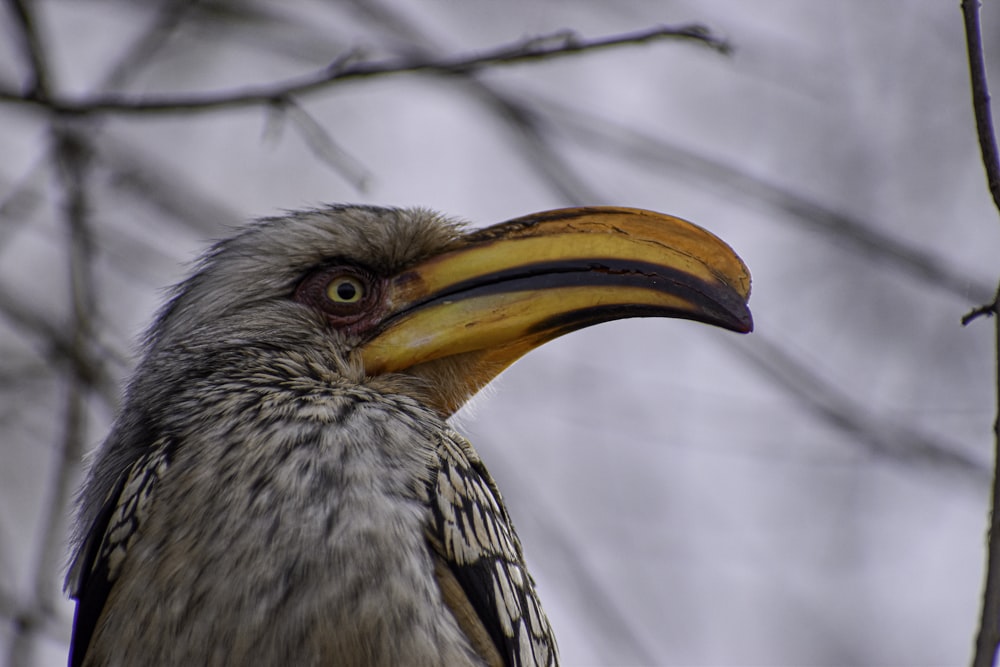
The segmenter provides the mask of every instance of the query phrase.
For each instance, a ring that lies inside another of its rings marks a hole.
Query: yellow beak
[[[731,248],[711,233],[679,218],[640,209],[595,207],[563,209],[534,214],[472,232],[442,253],[392,278],[387,288],[388,313],[372,337],[359,349],[368,375],[402,372],[431,376],[434,381],[460,382],[463,387],[442,392],[436,408],[449,415],[468,398],[528,351],[566,333],[602,322],[632,317],[670,317],[696,320],[742,333],[752,331],[752,317],[746,304],[750,290],[749,270]]]

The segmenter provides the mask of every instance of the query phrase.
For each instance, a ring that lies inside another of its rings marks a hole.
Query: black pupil
[[[350,301],[355,299],[357,295],[357,289],[355,285],[349,282],[345,281],[337,285],[336,290],[337,296],[344,301]]]

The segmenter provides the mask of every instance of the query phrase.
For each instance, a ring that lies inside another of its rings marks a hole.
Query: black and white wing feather
[[[70,667],[81,667],[112,588],[120,573],[122,564],[128,551],[140,534],[142,526],[148,515],[158,481],[164,474],[169,462],[169,449],[164,442],[159,442],[133,464],[107,497],[102,508],[75,557],[68,580],[71,596],[77,599],[69,663]]]
[[[440,463],[429,489],[434,523],[429,535],[430,544],[445,563],[464,594],[464,599],[448,599],[448,585],[442,584],[446,599],[461,624],[470,606],[482,625],[463,628],[475,645],[480,643],[474,634],[484,629],[503,662],[497,664],[511,666],[554,665],[558,663],[557,649],[553,633],[536,594],[534,582],[526,570],[521,546],[498,489],[479,457],[467,441],[453,434],[441,440],[438,451]],[[480,654],[490,654],[480,648]]]

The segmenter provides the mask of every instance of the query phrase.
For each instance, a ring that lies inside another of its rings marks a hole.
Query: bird
[[[339,204],[292,212],[252,222],[207,249],[188,277],[175,286],[142,340],[142,352],[108,436],[92,456],[79,493],[66,586],[76,604],[69,660],[71,667],[133,665],[556,665],[558,649],[503,498],[478,452],[448,421],[471,397],[527,352],[568,332],[628,317],[679,317],[742,333],[751,331],[749,270],[723,240],[690,222],[663,213],[622,207],[580,207],[541,212],[480,228],[425,209]]]

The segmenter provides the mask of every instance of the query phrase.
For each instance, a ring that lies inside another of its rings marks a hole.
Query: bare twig
[[[548,59],[611,47],[643,43],[666,38],[694,41],[726,54],[730,48],[727,42],[700,25],[659,26],[646,30],[586,40],[561,32],[554,37],[530,38],[475,54],[427,60],[401,59],[363,62],[339,61],[318,71],[276,83],[208,94],[174,94],[136,98],[128,95],[112,93],[95,95],[81,100],[54,98],[42,100],[10,90],[0,89],[0,102],[40,105],[64,115],[74,115],[195,112],[280,103],[287,98],[315,92],[337,82],[403,73],[463,74],[488,67]]]
[[[34,632],[40,633],[56,641],[67,642],[66,629],[56,614],[36,607],[27,607],[19,602],[15,596],[7,591],[0,589],[0,617],[8,621],[16,628],[23,632],[23,628],[29,628]],[[14,663],[14,667],[17,667],[18,663]]]
[[[554,139],[548,119],[529,104],[478,79],[472,78],[466,82],[489,110],[503,120],[514,133],[520,147],[519,156],[528,168],[534,170],[567,205],[591,205],[602,202],[602,198],[585,181],[580,173],[561,155]]]
[[[276,107],[277,112],[286,116],[301,136],[307,147],[316,157],[359,191],[364,192],[372,178],[371,172],[357,159],[340,146],[326,130],[300,105],[289,98]]]
[[[967,57],[969,62],[973,107],[983,163],[986,172],[989,190],[998,209],[1000,209],[1000,153],[997,146],[991,109],[989,92],[979,19],[979,0],[963,0],[961,4],[963,13],[967,46]]]
[[[996,320],[996,332],[997,414],[994,424],[994,466],[991,496],[992,500],[988,536],[986,571],[979,625],[972,662],[973,667],[988,667],[996,663],[998,645],[1000,645],[1000,318]],[[961,4],[964,20],[973,104],[983,164],[987,177],[988,185],[996,207],[1000,210],[1000,164],[989,102],[990,98],[985,66],[979,16],[980,4],[977,0],[963,0]],[[986,312],[996,312],[1000,289],[992,304],[970,313],[963,319],[963,324]]]
[[[596,193],[560,154],[553,138],[551,123],[529,102],[516,95],[505,91],[492,82],[469,70],[462,81],[465,90],[473,95],[512,130],[522,149],[525,165],[536,172],[566,204],[580,205],[597,203]],[[403,41],[403,51],[423,60],[437,60],[436,40],[421,31],[394,8],[385,3],[372,0],[354,0],[352,4],[356,10],[377,25],[380,30],[389,32],[395,41]],[[572,37],[572,33],[564,31],[544,39],[566,39]]]
[[[52,144],[52,161],[56,164],[57,184],[63,192],[62,217],[68,229],[69,244],[67,249],[71,300],[70,344],[75,357],[86,357],[93,335],[93,321],[96,299],[91,278],[92,262],[92,236],[88,220],[85,182],[89,159],[86,142],[79,133],[58,123],[51,128]],[[51,482],[45,486],[48,496],[43,506],[43,536],[36,554],[33,586],[34,604],[43,618],[53,615],[59,590],[57,583],[64,542],[63,516],[72,492],[74,473],[81,460],[84,449],[89,385],[71,372],[66,381],[67,395],[60,452],[51,472]],[[24,624],[12,645],[13,656],[23,661],[28,641],[37,628]]]
[[[128,43],[126,47],[103,77],[97,88],[103,90],[119,88],[128,82],[148,65],[169,41],[171,37],[192,9],[198,4],[196,0],[168,0],[160,5],[156,14],[146,28]]]
[[[27,228],[32,213],[44,203],[44,195],[38,182],[44,177],[41,161],[23,171],[19,177],[9,182],[4,182],[0,187],[3,192],[0,196],[0,227],[0,250],[20,232]]]
[[[244,219],[243,214],[200,186],[178,170],[172,168],[159,156],[136,147],[116,137],[107,137],[98,148],[97,158],[108,173],[110,183],[120,195],[135,198],[162,215],[177,222],[190,233],[202,238],[210,238],[222,228],[238,226]],[[166,248],[159,247],[158,251],[166,253]]]
[[[589,550],[580,548],[566,527],[566,522],[556,519],[555,514],[533,486],[524,484],[519,488],[517,505],[533,509],[516,516],[516,523],[545,536],[547,545],[551,552],[549,561],[561,565],[556,575],[571,579],[574,593],[584,601],[582,605],[596,632],[618,639],[613,655],[604,655],[609,664],[653,665],[658,663],[657,653],[630,620],[618,601],[616,592],[585,558]],[[518,479],[517,466],[512,466],[503,454],[509,451],[498,447],[493,453],[498,455],[490,459],[490,469],[497,471],[497,478]]]
[[[19,613],[15,619],[8,657],[11,664],[27,664],[33,650],[34,637],[43,621],[52,617],[55,606],[54,580],[61,550],[62,525],[59,519],[66,504],[69,482],[63,471],[72,464],[65,458],[56,463],[57,488],[45,487],[55,495],[43,509],[43,531],[42,542],[35,556],[31,609],[34,613]],[[17,31],[27,56],[29,73],[25,94],[44,105],[50,97],[49,85],[51,74],[44,57],[46,52],[29,7],[21,0],[8,0],[17,22]],[[82,393],[79,398],[71,402],[73,415],[82,415],[84,410]],[[76,389],[86,385],[70,372],[70,385]],[[82,440],[82,431],[73,423],[76,442]],[[75,352],[84,352],[84,347],[75,345]],[[73,463],[80,458],[78,452]]]
[[[47,101],[50,93],[49,86],[50,73],[45,60],[45,52],[41,42],[34,18],[27,3],[23,0],[6,0],[17,23],[17,33],[21,42],[21,46],[26,58],[29,70],[29,76],[23,87],[23,94],[25,98],[43,103]]]
[[[998,287],[998,291],[993,301],[977,307],[971,310],[961,318],[961,325],[966,326],[976,319],[983,316],[989,317],[994,315],[1000,313],[1000,287]]]
[[[46,354],[55,366],[63,366],[79,381],[94,389],[107,405],[113,407],[117,402],[118,388],[101,359],[120,361],[112,350],[102,347],[97,350],[99,357],[89,350],[80,350],[75,347],[70,336],[63,332],[63,328],[51,322],[13,295],[0,288],[0,310],[7,322],[30,334],[33,340],[42,342]]]
[[[986,483],[989,479],[989,472],[983,461],[961,450],[956,446],[905,425],[892,423],[884,418],[872,417],[870,409],[825,379],[806,363],[798,359],[788,351],[787,347],[769,339],[758,331],[748,340],[730,337],[719,337],[726,343],[738,349],[744,359],[748,360],[766,378],[822,421],[834,429],[850,435],[852,442],[871,455],[915,466],[955,472],[977,483]]]

